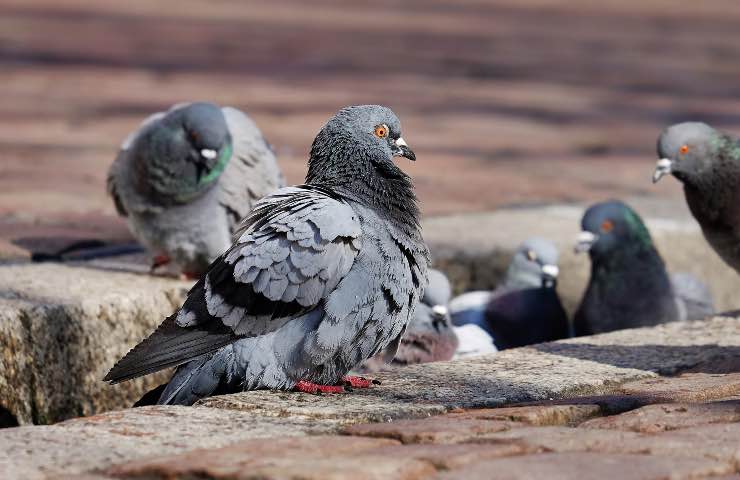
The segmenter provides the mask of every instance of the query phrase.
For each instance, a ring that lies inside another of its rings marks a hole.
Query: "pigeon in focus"
[[[213,261],[231,245],[231,235],[240,222],[251,210],[257,200],[283,186],[284,180],[271,149],[254,122],[244,113],[234,108],[199,102],[173,106],[169,111],[153,114],[125,139],[108,173],[107,186],[119,214],[126,218],[131,234],[153,254],[152,270],[170,263],[181,273],[192,278],[198,278]]]
[[[740,272],[740,143],[730,136],[716,130],[705,123],[695,122],[686,122],[671,126],[662,132],[658,140],[657,148],[659,157],[653,177],[654,184],[667,174],[671,174],[683,183],[686,200],[693,215],[701,226],[704,236],[712,247],[729,266]]]
[[[713,312],[712,301],[707,288],[698,280],[687,274],[681,274],[671,279],[647,229],[639,215],[627,205],[619,201],[610,201],[592,205],[585,213],[582,220],[582,229],[576,248],[577,252],[589,252],[592,264],[590,280],[580,306],[574,317],[575,335],[588,335],[629,328],[651,326],[674,321],[703,318]]]
[[[157,403],[189,405],[206,396],[263,388],[332,393],[344,392],[344,381],[355,387],[369,387],[368,379],[345,376],[351,369],[385,349],[392,359],[426,285],[429,253],[420,233],[420,213],[411,180],[393,161],[394,157],[416,158],[401,136],[401,123],[389,108],[371,105],[343,108],[323,126],[312,145],[305,184],[283,188],[259,201],[235,234],[236,242],[209,267],[205,275],[195,284],[181,308],[115,365],[104,380],[115,383],[180,365],[160,396]]]
[[[363,373],[378,371],[384,369],[387,365],[396,366],[451,360],[458,349],[458,339],[452,326],[448,311],[448,305],[451,295],[451,286],[446,276],[438,270],[430,269],[428,273],[428,283],[423,296],[416,308],[414,316],[408,326],[395,355],[390,363],[385,363],[389,353],[383,352],[365,361],[358,370]]]
[[[466,293],[453,299],[449,306],[454,326],[477,325],[492,337],[495,347],[500,350],[561,339],[569,336],[568,318],[557,293],[556,286],[559,270],[557,265],[559,256],[557,248],[545,238],[533,237],[522,243],[514,255],[501,285],[491,292],[478,291]]]

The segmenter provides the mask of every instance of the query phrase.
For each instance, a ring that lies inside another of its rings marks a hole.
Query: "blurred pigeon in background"
[[[372,372],[381,370],[387,365],[396,366],[449,360],[453,358],[458,346],[458,339],[453,329],[448,310],[448,305],[451,295],[451,288],[447,277],[437,269],[430,269],[428,273],[429,283],[421,300],[416,308],[414,316],[409,324],[396,353],[391,362],[387,363],[388,352],[383,352],[366,361],[358,371],[363,372]]]
[[[559,270],[557,266],[559,255],[556,247],[549,241],[538,237],[534,237],[523,242],[514,255],[501,285],[491,292],[469,292],[455,298],[450,302],[450,311],[454,326],[476,325],[492,337],[495,347],[500,350],[560,339],[568,337],[569,327],[567,316],[556,290],[556,283]]]
[[[737,140],[701,122],[686,122],[671,126],[662,132],[658,140],[658,160],[652,181],[657,183],[665,174],[671,174],[683,183],[684,191],[689,208],[701,227],[705,237],[711,246],[728,265],[740,273],[740,145]]]
[[[574,317],[575,335],[589,335],[622,329],[649,326],[680,320],[703,318],[713,312],[712,301],[707,288],[698,280],[687,274],[677,275],[675,284],[669,276],[663,261],[653,244],[650,234],[639,215],[621,201],[609,201],[591,206],[584,214],[576,252],[588,251],[592,262],[591,277],[581,304]]]
[[[108,174],[108,188],[119,214],[126,217],[131,232],[154,256],[152,269],[172,262],[179,271],[190,277],[199,277],[211,262],[231,245],[231,235],[238,224],[250,211],[257,200],[283,186],[284,181],[272,150],[253,121],[245,113],[230,107],[221,108],[211,103],[178,104],[166,112],[156,113],[144,121],[140,127],[126,138]]]
[[[344,377],[352,368],[386,348],[391,360],[427,283],[429,252],[420,234],[419,211],[411,179],[394,164],[393,157],[416,158],[401,137],[400,121],[389,108],[369,105],[343,108],[320,130],[312,146],[305,185],[281,189],[257,203],[236,234],[236,242],[210,266],[206,274],[194,285],[182,307],[114,366],[104,380],[116,383],[180,364],[157,402],[161,404],[190,404],[208,395],[261,388],[296,389],[306,392],[342,392],[345,381],[356,387],[369,386],[367,379]]]

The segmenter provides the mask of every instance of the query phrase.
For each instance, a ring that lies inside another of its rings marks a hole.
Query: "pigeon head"
[[[345,196],[374,207],[376,211],[389,221],[416,230],[419,222],[419,211],[411,180],[394,162],[394,157],[403,157],[415,161],[415,155],[401,136],[401,122],[389,108],[376,105],[344,107],[328,121],[319,132],[312,145],[306,179],[307,184],[321,186],[340,192]]]
[[[652,241],[649,232],[638,214],[623,202],[617,201],[608,201],[592,205],[585,213],[581,221],[582,231],[578,237],[578,241],[575,249],[577,253],[587,251],[595,259],[611,254],[616,251],[627,249],[653,248]]]
[[[685,122],[670,126],[661,133],[657,143],[658,158],[652,182],[657,183],[665,174],[672,174],[683,182],[697,180],[707,173],[712,171],[712,162],[724,142],[723,135],[705,123],[697,122]]]
[[[343,108],[328,121],[318,134],[312,146],[306,183],[325,183],[334,184],[351,183],[357,180],[354,175],[373,173],[395,177],[404,175],[393,162],[393,157],[404,157],[415,161],[415,155],[402,138],[400,121],[390,109],[376,105],[364,105]]]
[[[232,155],[232,141],[225,118],[218,106],[210,103],[194,103],[181,106],[175,106],[165,114],[163,118],[144,131],[140,139],[135,143],[137,164],[140,180],[161,196],[179,202],[187,201],[195,197],[214,184],[225,168]]]
[[[434,269],[430,269],[428,272],[428,284],[425,290],[422,302],[432,306],[438,305],[445,306],[449,303],[451,296],[451,287],[448,279],[441,271]]]
[[[505,281],[506,285],[515,288],[537,288],[541,287],[554,288],[559,274],[558,264],[559,254],[557,247],[551,242],[543,238],[537,237],[531,237],[523,242],[518,248],[512,259],[507,271]]]

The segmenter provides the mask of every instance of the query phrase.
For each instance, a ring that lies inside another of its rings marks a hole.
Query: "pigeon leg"
[[[344,387],[340,385],[322,385],[302,380],[295,384],[295,390],[306,393],[316,394],[327,393],[345,393]]]
[[[379,380],[369,379],[364,377],[358,376],[346,376],[342,378],[343,382],[354,388],[370,388],[374,384],[380,384]]]
[[[198,280],[201,276],[193,272],[183,271],[180,276],[182,280]]]
[[[160,254],[153,257],[150,272],[153,272],[160,267],[168,264],[172,261],[166,254]]]

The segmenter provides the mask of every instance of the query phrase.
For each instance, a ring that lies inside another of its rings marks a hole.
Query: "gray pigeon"
[[[283,186],[284,181],[272,150],[253,121],[245,113],[230,107],[221,108],[211,103],[177,104],[168,111],[153,114],[123,142],[119,153],[108,173],[108,188],[119,214],[126,217],[131,232],[154,256],[153,268],[172,262],[181,273],[194,278],[199,277],[213,260],[230,246],[233,231],[253,207],[257,200]]]
[[[737,140],[703,123],[695,122],[687,122],[671,126],[662,132],[658,140],[658,160],[652,181],[657,183],[665,174],[671,174],[683,183],[685,196],[690,210],[700,225],[707,241],[728,265],[740,273],[740,145]]]
[[[533,237],[523,242],[514,254],[502,284],[492,292],[475,291],[466,293],[452,300],[450,307],[453,324],[457,326],[476,325],[492,337],[495,347],[500,350],[556,340],[568,337],[569,329],[568,319],[556,290],[556,283],[559,272],[558,265],[559,254],[555,245],[543,238]]]
[[[447,278],[440,270],[430,269],[428,275],[429,282],[422,298],[416,308],[414,316],[410,323],[392,360],[389,365],[398,366],[448,360],[452,359],[458,347],[458,339],[452,326],[447,307],[451,296],[451,287]],[[382,353],[366,361],[359,370],[363,372],[371,372],[381,370],[387,365],[386,361],[390,352],[380,352]]]
[[[401,137],[400,121],[390,109],[379,106],[355,106],[342,109],[320,130],[311,149],[306,184],[282,189],[258,202],[237,232],[235,243],[209,267],[207,273],[194,285],[182,307],[114,366],[104,380],[116,383],[180,364],[157,403],[186,405],[213,394],[263,388],[299,390],[309,392],[341,392],[343,379],[355,386],[367,386],[365,379],[343,378],[352,368],[386,348],[392,357],[426,285],[429,253],[420,233],[419,211],[411,179],[394,164],[393,157],[416,158]]]
[[[575,335],[587,335],[623,329],[655,325],[674,321],[703,318],[713,312],[713,306],[707,288],[698,280],[687,274],[677,275],[673,281],[669,276],[662,259],[654,246],[650,235],[641,218],[627,205],[616,200],[592,205],[585,213],[582,222],[582,230],[576,248],[577,252],[588,251],[592,260],[591,278],[581,304],[574,317]]]

